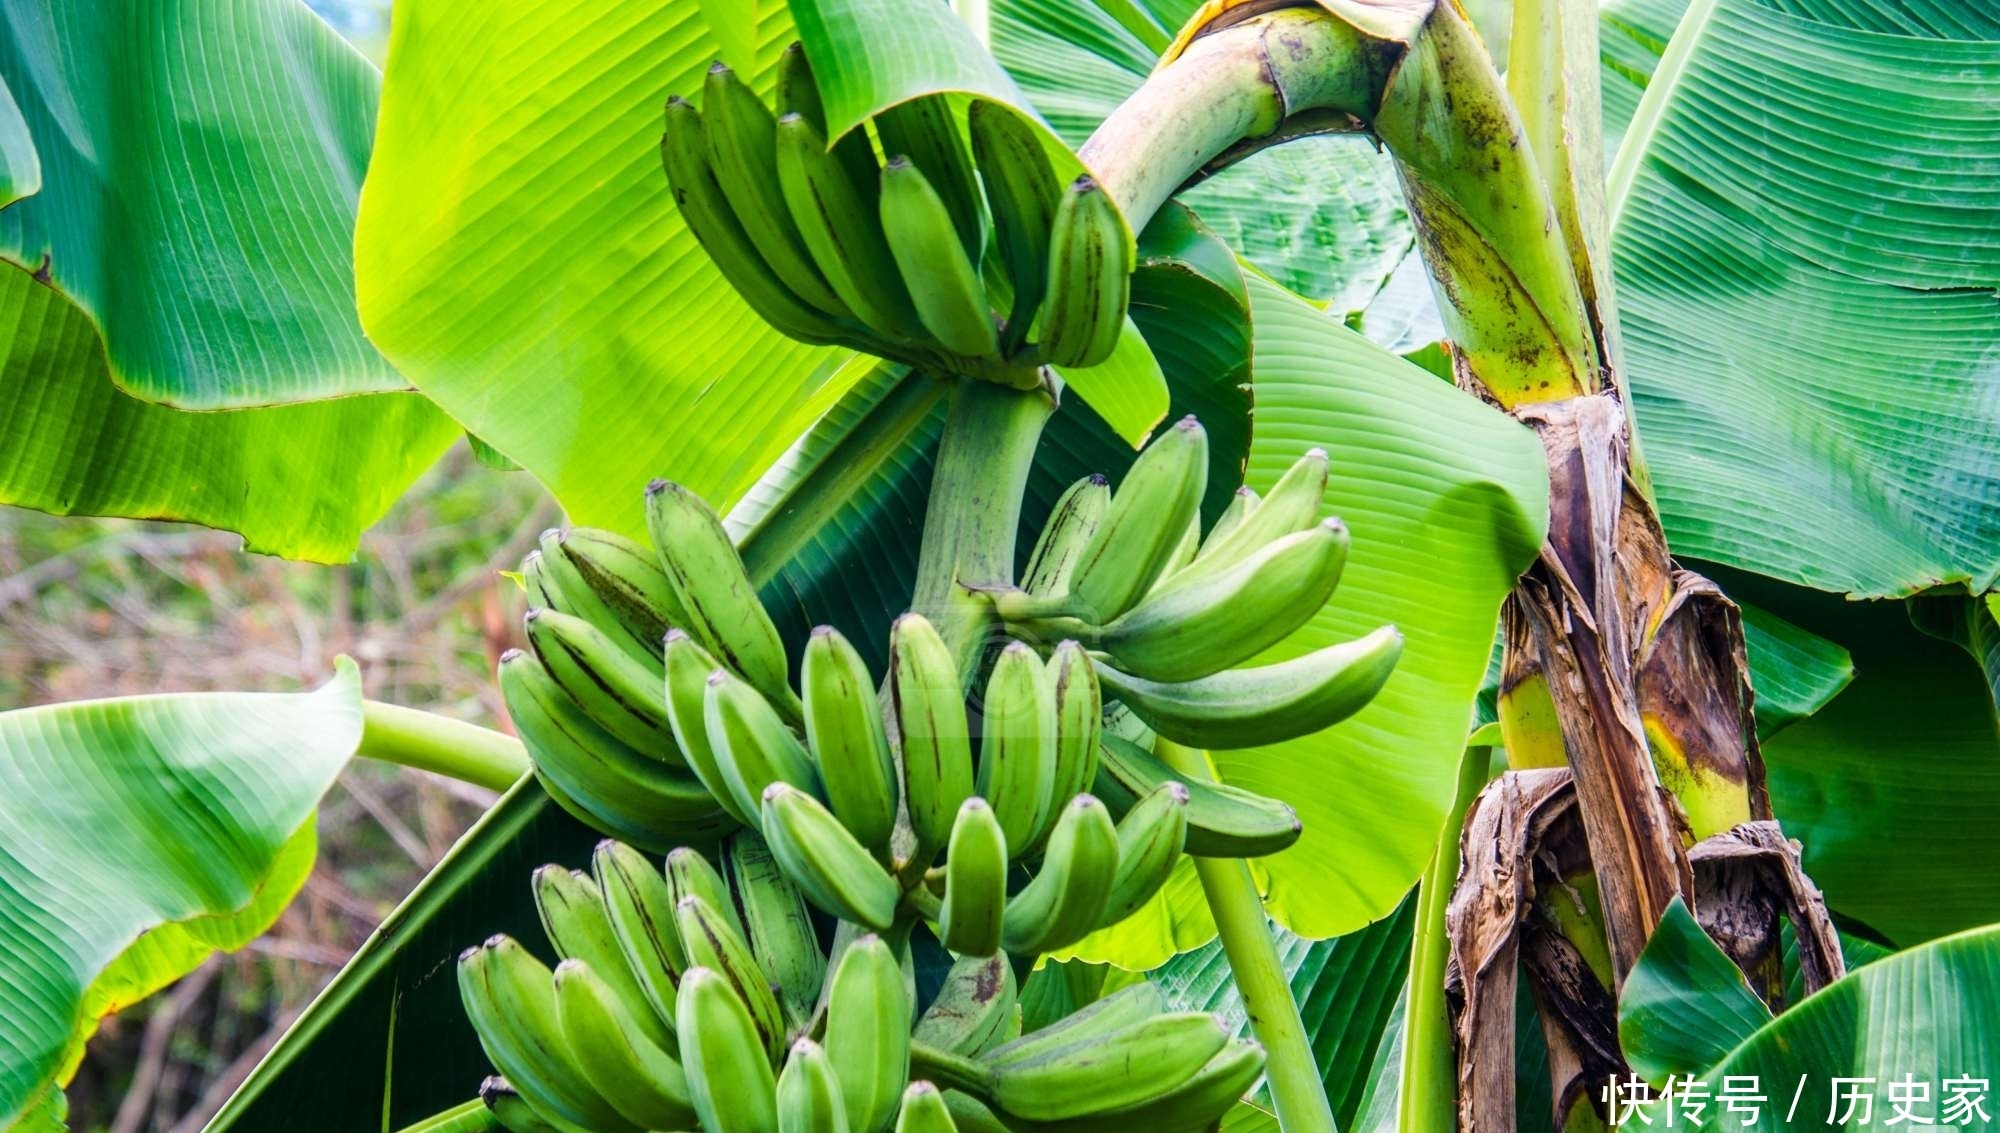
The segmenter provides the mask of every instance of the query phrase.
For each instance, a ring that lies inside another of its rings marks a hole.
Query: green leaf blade
[[[1271,656],[1291,656],[1394,623],[1407,639],[1403,657],[1383,691],[1360,714],[1322,733],[1275,747],[1215,753],[1227,782],[1289,801],[1306,828],[1299,845],[1262,863],[1272,878],[1266,902],[1274,917],[1301,936],[1324,937],[1349,932],[1391,911],[1424,870],[1453,794],[1467,726],[1487,663],[1500,603],[1541,545],[1547,514],[1547,481],[1540,445],[1523,427],[1362,338],[1266,280],[1251,278],[1255,325],[1255,417],[1247,482],[1264,491],[1309,447],[1324,447],[1332,457],[1326,507],[1353,532],[1350,560],[1330,606]]]
[[[42,191],[0,211],[0,256],[47,276],[102,327],[113,380],[136,397],[189,409],[241,408],[402,389],[407,385],[364,338],[355,311],[350,243],[357,195],[368,160],[379,79],[369,64],[302,4],[276,0],[138,5],[19,0],[0,10],[0,71],[38,152]]]
[[[362,729],[359,672],[344,660],[333,680],[315,692],[299,694],[186,694],[71,703],[0,713],[0,908],[0,1018],[10,1055],[0,1062],[0,1126],[19,1116],[73,1069],[99,1012],[127,1004],[192,969],[216,947],[238,948],[269,925],[303,880],[313,853],[311,818],[318,799],[358,745]]]
[[[1621,989],[1618,1004],[1619,1043],[1633,1071],[1658,1088],[1671,1076],[1689,1077],[1710,1067],[1771,1018],[1771,1013],[1744,980],[1741,972],[1699,925],[1678,896],[1669,905]]]

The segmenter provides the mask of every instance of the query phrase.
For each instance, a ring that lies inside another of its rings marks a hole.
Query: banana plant
[[[849,1128],[1139,1123],[1214,1097],[1228,1127],[1587,1125],[1618,1113],[1592,1090],[1615,1072],[1882,1069],[1856,1042],[1807,1058],[1793,1039],[1926,972],[1955,973],[1866,1014],[1878,1045],[1910,1033],[1991,1045],[1978,1022],[1953,1031],[1936,999],[1992,961],[1979,932],[1838,976],[1869,948],[1850,932],[1902,947],[2000,918],[1989,882],[1906,846],[1898,820],[1992,799],[1990,443],[1990,140],[1961,121],[1998,83],[1987,16],[1921,0],[1526,2],[1477,26],[1457,4],[1001,3],[800,0],[790,5],[399,6],[380,98],[373,71],[291,0],[140,8],[0,4],[8,351],[9,502],[64,512],[163,515],[240,530],[255,550],[334,559],[459,429],[549,486],[576,525],[523,566],[537,614],[499,676],[535,764],[303,1016],[214,1127],[755,1127],[842,1107]],[[309,801],[354,752],[501,785],[523,768],[520,745],[401,708],[357,704],[347,678],[297,703],[119,702],[7,714],[6,768],[126,766],[125,748],[188,756],[165,738],[231,734],[191,845],[241,847],[228,878],[201,880],[96,847],[111,915],[82,919],[44,868],[11,875],[0,1012],[22,1037],[0,1089],[0,1122],[50,1123],[93,1016],[268,924],[310,859]],[[639,876],[679,893],[654,969],[573,920]],[[1334,713],[1275,698],[1338,683],[1289,675],[1354,643],[1379,662]],[[38,847],[75,779],[23,773],[4,813]],[[192,806],[134,774],[87,809],[141,808],[163,840]],[[1092,1070],[1067,1037],[1187,1068],[1145,1088]],[[520,1030],[633,1058],[625,1073],[518,1058]],[[947,1032],[1005,1001],[952,995],[1015,981],[1029,1035]],[[1907,128],[1858,136],[1824,109],[1852,99],[1858,72]],[[920,970],[916,1028],[895,954],[934,934],[964,958]],[[1671,1048],[1661,997],[1716,1013],[1708,1049]],[[1126,710],[1101,724],[1033,679],[1044,665]],[[939,687],[980,719],[867,710],[878,681],[892,706]],[[315,757],[264,792],[240,789],[316,722]],[[1094,804],[1056,811],[1035,767],[1090,785]],[[112,286],[109,247],[146,247],[146,272]],[[984,904],[1012,843],[1034,872]],[[877,932],[800,938],[801,915]],[[1436,293],[1380,285],[1403,257]],[[146,111],[183,81],[196,115]],[[1275,818],[1297,843],[1260,845],[1245,831]],[[974,960],[1069,956],[1032,974]],[[1099,962],[1155,972],[1118,991]],[[289,73],[286,103],[241,76]],[[912,774],[919,746],[957,777]],[[1369,339],[1446,370],[1458,390]],[[1599,134],[1622,139],[1605,180]]]

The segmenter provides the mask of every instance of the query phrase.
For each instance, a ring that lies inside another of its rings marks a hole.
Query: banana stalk
[[[940,445],[929,499],[911,608],[932,621],[950,649],[967,688],[980,670],[979,656],[995,623],[990,600],[967,591],[966,585],[1001,586],[1012,584],[1021,497],[1042,430],[1056,405],[1048,389],[1016,390],[977,380],[960,380],[955,389]]]
[[[1305,1029],[1266,919],[1262,897],[1247,861],[1239,858],[1197,858],[1193,861],[1234,978],[1256,1036],[1267,1051],[1270,1090],[1282,1131],[1293,1133],[1310,1130],[1334,1131],[1336,1124]],[[1156,751],[1185,778],[1197,783],[1213,779],[1204,753],[1161,739]]]

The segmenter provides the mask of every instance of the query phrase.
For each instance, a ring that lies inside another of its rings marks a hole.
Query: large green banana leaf
[[[2000,201],[1990,191],[2000,173],[2000,17],[1992,6],[1949,0],[1705,0],[1689,5],[1672,49],[1656,64],[1612,172],[1617,287],[1633,398],[1668,534],[1676,551],[1826,590],[1887,597],[1955,581],[1985,591],[2000,572],[2000,405],[1991,358],[2000,340]],[[1610,7],[1606,36],[1612,109],[1623,108],[1680,6],[1659,0],[1621,0]]]
[[[1334,599],[1315,621],[1280,648],[1288,655],[1358,636],[1387,621],[1399,626],[1407,642],[1396,672],[1376,699],[1357,716],[1323,733],[1274,747],[1218,753],[1216,762],[1227,781],[1292,802],[1306,826],[1296,847],[1261,863],[1271,875],[1267,903],[1275,917],[1302,936],[1321,937],[1346,933],[1387,913],[1422,872],[1451,798],[1471,708],[1486,668],[1499,603],[1540,546],[1546,521],[1546,479],[1540,447],[1524,429],[1421,369],[1390,354],[1265,279],[1251,278],[1256,408],[1247,483],[1264,491],[1309,447],[1323,446],[1331,456],[1327,507],[1352,530],[1352,554]]]
[[[1998,925],[1967,931],[1868,964],[1755,1030],[1700,1076],[1709,1103],[1705,1116],[1728,1127],[1743,1121],[1741,1114],[1725,1114],[1721,1100],[1726,1079],[1755,1079],[1764,1098],[1753,1120],[1757,1129],[1809,1129],[1877,1127],[1985,1128],[1996,1113],[1992,1085],[2000,1076],[2000,932]],[[1689,998],[1680,1006],[1687,1029],[1727,1032],[1734,1030],[1740,1005],[1730,997]],[[1663,1101],[1647,1116],[1655,1127],[1667,1120]],[[1676,1110],[1677,1124],[1686,1125],[1685,1110]]]
[[[363,338],[354,311],[348,242],[375,109],[374,70],[295,0],[76,4],[7,0],[0,7],[0,260],[0,418],[0,501],[62,514],[103,514],[187,520],[242,533],[251,549],[326,562],[350,558],[360,535],[452,441],[453,426],[422,399],[396,391],[404,384]],[[225,412],[183,412],[338,397],[342,400]]]
[[[106,368],[102,341],[87,315],[64,296],[12,264],[0,267],[0,454],[0,501],[59,514],[108,515],[179,519],[239,532],[252,550],[328,563],[350,559],[363,530],[373,524],[458,435],[452,423],[421,397],[408,393],[385,393],[308,403],[221,412],[188,412],[140,400],[117,388]]]
[[[1849,650],[1856,678],[1827,707],[1772,738],[1764,749],[1773,803],[1788,835],[1804,843],[1804,863],[1836,913],[1901,946],[2000,919],[2000,874],[1966,865],[2000,856],[2000,835],[1989,818],[2000,805],[2000,730],[1986,676],[1959,646],[1918,631],[1901,603],[1848,603],[1834,597],[1716,570],[1726,588]]]
[[[0,213],[0,256],[39,272],[90,314],[102,331],[114,381],[133,396],[193,410],[265,405],[404,388],[405,384],[363,337],[355,312],[349,242],[359,185],[367,166],[379,81],[373,67],[297,0],[113,0],[84,4],[50,0],[0,2],[0,71],[38,149],[43,192]]]
[[[69,703],[0,713],[0,1130],[10,1126],[72,1072],[100,1016],[142,998],[191,970],[217,949],[239,948],[268,928],[302,883],[313,861],[315,804],[359,744],[362,728],[359,671],[343,658],[334,679],[315,692],[298,694],[180,694]]]

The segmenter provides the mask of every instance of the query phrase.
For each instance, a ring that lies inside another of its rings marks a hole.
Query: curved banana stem
[[[1238,143],[1272,134],[1290,116],[1313,110],[1367,117],[1381,88],[1381,56],[1354,28],[1316,8],[1294,8],[1268,13],[1199,37],[1115,110],[1080,149],[1081,159],[1118,204],[1136,233],[1179,186]]]
[[[506,789],[531,769],[530,761],[522,743],[512,736],[432,713],[372,700],[363,700],[364,733],[355,755],[428,771],[498,791]]]
[[[1246,860],[1196,857],[1195,867],[1253,1032],[1266,1051],[1268,1082],[1282,1133],[1335,1133],[1337,1128],[1315,1058],[1265,914],[1262,897]],[[1160,739],[1156,749],[1160,757],[1184,777],[1205,781],[1212,779],[1204,753]]]

